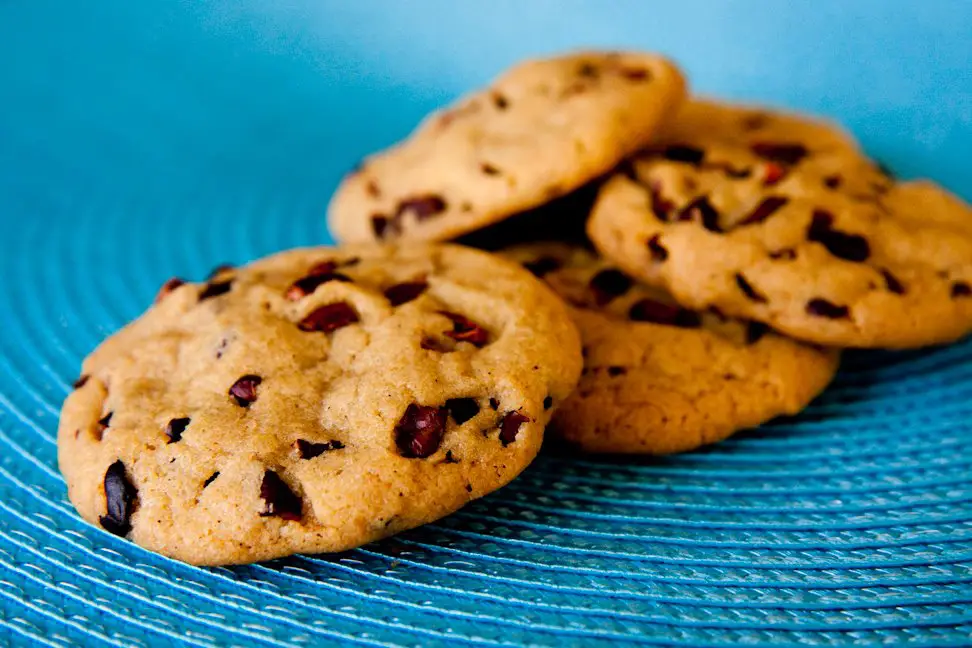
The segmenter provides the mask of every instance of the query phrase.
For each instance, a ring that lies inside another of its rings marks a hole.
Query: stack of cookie
[[[160,553],[197,564],[239,563],[303,552],[339,551],[437,519],[509,482],[535,458],[546,432],[580,451],[659,454],[689,450],[783,414],[796,414],[824,389],[837,370],[840,347],[914,347],[953,340],[972,330],[972,209],[931,183],[896,182],[861,153],[851,138],[832,126],[804,118],[686,98],[685,81],[671,61],[647,54],[587,52],[518,65],[486,88],[429,117],[405,142],[368,160],[344,180],[329,209],[330,227],[343,247],[289,250],[239,269],[221,268],[201,284],[168,281],[149,312],[103,343],[84,363],[81,377],[63,407],[58,437],[59,459],[72,502],[86,519]]]

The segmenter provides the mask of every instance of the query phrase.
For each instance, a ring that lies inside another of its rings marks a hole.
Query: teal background
[[[66,500],[53,445],[59,407],[84,357],[102,338],[145,309],[160,282],[174,274],[198,279],[219,262],[239,263],[289,246],[325,243],[324,208],[342,173],[366,154],[403,137],[421,116],[523,57],[582,46],[637,47],[663,51],[683,64],[696,91],[808,110],[843,120],[872,154],[906,177],[929,176],[972,199],[972,2],[957,0],[586,2],[312,1],[104,1],[0,0],[0,643],[67,645],[318,645],[332,640],[383,645],[635,645],[969,645],[972,641],[972,345],[902,354],[851,353],[835,386],[805,415],[746,433],[712,449],[660,461],[578,460],[545,454],[517,483],[436,524],[343,555],[295,558],[242,568],[202,570],[164,560],[79,521]]]

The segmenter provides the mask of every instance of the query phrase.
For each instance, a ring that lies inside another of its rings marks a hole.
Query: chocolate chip
[[[645,298],[633,304],[629,311],[629,318],[634,321],[644,322],[688,328],[698,328],[701,324],[701,319],[698,314],[693,311]]]
[[[82,388],[88,381],[90,377],[88,374],[83,374],[73,383],[72,387],[76,390]]]
[[[412,282],[405,282],[394,285],[388,288],[384,291],[384,295],[390,302],[392,307],[396,307],[411,301],[420,296],[427,289],[428,285],[425,281],[416,281]]]
[[[297,439],[294,444],[300,458],[303,459],[311,459],[329,451],[342,449],[346,446],[340,441],[336,440],[321,443],[307,441],[302,439]]]
[[[457,424],[461,425],[468,421],[479,413],[480,407],[478,403],[475,399],[466,397],[467,398],[460,398],[448,399],[445,404],[446,409]]]
[[[102,527],[111,533],[123,537],[131,531],[130,519],[133,512],[137,491],[127,476],[125,465],[121,460],[117,460],[107,469],[104,479],[104,489],[106,500],[106,515],[100,516],[99,521]]]
[[[502,111],[507,109],[509,105],[507,98],[503,95],[495,91],[490,94],[492,101],[494,105],[497,109]]]
[[[509,412],[504,416],[501,422],[499,436],[502,446],[506,447],[515,441],[520,427],[522,423],[531,422],[533,420],[518,410]]]
[[[658,262],[663,262],[667,260],[669,256],[668,250],[660,243],[661,234],[655,234],[648,240],[647,245],[653,261]]]
[[[550,272],[557,270],[561,266],[561,262],[556,258],[549,256],[543,256],[531,261],[526,262],[522,265],[534,275],[541,278]]]
[[[671,214],[675,207],[673,202],[663,197],[661,193],[661,184],[658,182],[652,182],[649,187],[650,206],[654,216],[663,222],[668,222]]]
[[[583,62],[578,68],[577,74],[582,77],[594,79],[599,77],[599,70],[595,65],[589,62]]]
[[[885,281],[885,285],[889,291],[895,294],[902,295],[906,292],[904,285],[889,271],[885,269],[881,269],[880,271]]]
[[[705,150],[696,147],[685,145],[673,145],[664,149],[662,154],[665,159],[677,162],[685,163],[696,166],[700,165],[703,161],[705,156]]]
[[[785,164],[790,165],[795,165],[808,155],[808,151],[802,144],[796,143],[757,142],[751,145],[751,149],[753,153],[760,157]]]
[[[967,282],[961,281],[955,281],[951,287],[951,297],[954,298],[967,297],[972,296],[972,288]]]
[[[308,295],[312,294],[319,286],[331,281],[348,282],[352,281],[349,277],[341,273],[333,272],[335,265],[333,262],[324,262],[312,268],[307,276],[301,278],[296,281],[290,286],[285,294],[285,298],[290,301],[297,301]]]
[[[203,483],[203,488],[207,487],[220,476],[220,471],[216,471],[206,479]]]
[[[631,287],[633,283],[632,279],[618,269],[606,269],[599,272],[590,279],[589,286],[594,295],[595,301],[598,306],[602,306],[608,303],[614,299],[626,293]]]
[[[681,209],[677,217],[678,221],[689,221],[700,220],[703,225],[707,230],[718,233],[723,231],[719,225],[719,214],[711,204],[707,196],[702,196],[697,198]]]
[[[833,228],[834,215],[829,212],[821,209],[816,209],[813,213],[812,220],[807,232],[807,239],[821,244],[833,255],[839,258],[855,262],[862,262],[868,259],[870,255],[869,244],[863,236],[842,232]]]
[[[785,167],[776,163],[770,162],[765,165],[765,173],[763,179],[763,186],[773,186],[779,183],[785,176],[787,172]]]
[[[792,260],[796,259],[797,255],[796,250],[789,248],[784,248],[779,250],[773,251],[769,253],[769,258],[776,260]]]
[[[160,288],[154,300],[156,304],[162,301],[166,297],[178,288],[185,284],[185,281],[180,278],[174,277],[166,281]]]
[[[744,179],[749,178],[752,174],[752,170],[749,168],[735,168],[727,163],[723,163],[716,165],[712,165],[712,168],[722,169],[728,177],[734,179]]]
[[[210,272],[207,276],[207,280],[212,280],[220,275],[234,270],[234,268],[231,264],[224,264],[226,263],[215,266]]]
[[[304,317],[298,324],[299,330],[307,332],[320,332],[329,333],[359,321],[359,316],[351,305],[343,301],[324,305],[317,308]]]
[[[469,483],[467,483],[465,487],[467,492],[471,493],[473,489],[472,485]]]
[[[460,463],[460,460],[456,458],[453,454],[452,450],[447,450],[445,457],[442,463],[447,464],[456,464]]]
[[[641,68],[622,67],[620,70],[620,74],[626,79],[632,81],[648,81],[652,78],[649,70]]]
[[[788,203],[789,199],[785,197],[775,196],[769,196],[762,200],[758,206],[738,224],[742,226],[760,223],[766,220],[779,209]]]
[[[445,433],[448,413],[445,408],[419,405],[412,402],[408,407],[395,428],[395,439],[400,455],[407,458],[425,458],[432,455],[438,450]]]
[[[498,410],[499,404],[499,403],[498,399],[494,398],[489,398],[489,404],[492,410]]]
[[[480,163],[480,170],[486,175],[495,176],[500,174],[500,170],[496,167],[488,163]]]
[[[164,431],[169,440],[168,443],[174,443],[180,441],[182,437],[182,434],[190,422],[190,418],[186,417],[176,418],[170,420]]]
[[[262,380],[260,376],[249,374],[241,377],[230,387],[228,394],[235,399],[238,405],[245,408],[257,400],[257,387],[261,384]]]
[[[458,341],[466,341],[478,347],[486,345],[488,341],[488,332],[476,323],[461,315],[446,311],[438,311],[444,316],[451,320],[453,324],[453,330],[444,332],[445,335]]]
[[[110,424],[110,422],[113,416],[113,412],[111,411],[98,421],[98,424],[103,428],[107,428]]]
[[[809,301],[806,306],[806,312],[811,315],[834,319],[848,318],[849,314],[849,307],[835,304],[823,298],[814,298]]]
[[[756,290],[741,273],[735,273],[735,280],[737,285],[747,298],[757,303],[767,303],[767,298]]]
[[[838,188],[842,182],[842,177],[836,174],[825,177],[823,182],[826,187],[833,190]]]
[[[220,296],[230,291],[232,284],[232,279],[228,280],[222,281],[215,281],[207,283],[199,295],[199,301],[204,301],[204,300]]]
[[[608,375],[612,377],[616,377],[622,375],[623,375],[627,372],[626,368],[619,366],[609,366],[607,369]]]
[[[266,507],[264,511],[260,513],[261,517],[277,516],[285,520],[296,521],[301,519],[302,511],[302,501],[290,488],[278,474],[271,470],[266,470],[260,487],[260,497],[264,500]]]
[[[548,410],[552,407],[553,403],[553,398],[550,396],[545,397],[545,398],[543,402],[543,406],[544,410]]]
[[[771,330],[767,325],[760,322],[751,321],[747,323],[746,334],[746,338],[747,344],[754,344],[764,337]]]
[[[441,196],[429,194],[414,197],[401,201],[398,205],[396,213],[396,219],[401,219],[405,214],[412,213],[415,217],[419,221],[428,219],[441,213],[446,210],[446,203]]]
[[[381,215],[375,215],[371,217],[372,230],[376,238],[381,239],[385,238],[386,234],[390,235],[397,232],[395,227],[389,228],[390,222],[389,218]]]

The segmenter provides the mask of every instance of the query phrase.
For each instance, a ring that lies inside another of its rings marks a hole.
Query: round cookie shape
[[[329,207],[329,226],[336,239],[345,242],[404,239],[449,240],[550,201],[609,171],[624,158],[648,143],[662,122],[669,119],[684,95],[684,80],[674,64],[655,54],[613,52],[581,52],[554,58],[524,62],[507,71],[489,87],[457,100],[455,104],[428,117],[405,141],[370,158],[343,180]]]
[[[664,289],[683,305],[695,309],[714,307],[732,316],[760,321],[783,333],[817,344],[850,347],[908,348],[952,341],[972,331],[972,208],[930,181],[896,182],[865,158],[835,144],[813,148],[796,137],[785,139],[782,127],[772,128],[764,123],[763,129],[781,134],[779,140],[746,141],[713,127],[711,139],[667,141],[640,154],[603,185],[587,225],[588,235],[601,253],[644,282]],[[763,111],[763,119],[772,125],[773,115]],[[669,131],[686,133],[684,124]]]
[[[166,283],[155,307],[103,343],[84,361],[82,377],[63,405],[58,434],[59,463],[73,504],[85,519],[149,549],[190,563],[211,565],[253,562],[300,552],[338,552],[439,518],[508,483],[532,461],[541,444],[545,423],[577,382],[582,363],[578,334],[564,305],[544,284],[510,261],[460,246],[415,244],[406,247],[314,248],[283,252],[239,269],[223,269],[204,284]]]
[[[802,344],[774,333],[763,324],[730,319],[717,311],[701,313],[682,308],[661,291],[647,287],[583,248],[556,243],[515,246],[505,253],[545,280],[571,307],[571,313],[580,331],[586,363],[577,389],[556,411],[549,431],[583,452],[663,454],[688,451],[726,438],[738,430],[756,426],[779,415],[795,415],[826,387],[838,370],[839,352]]]

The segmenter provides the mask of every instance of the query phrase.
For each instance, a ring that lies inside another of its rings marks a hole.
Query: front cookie
[[[761,324],[729,319],[718,313],[699,313],[678,307],[663,293],[635,282],[615,267],[579,247],[551,243],[514,247],[506,253],[546,280],[569,304],[583,342],[585,367],[577,390],[565,401],[554,416],[550,431],[574,446],[587,452],[662,454],[686,451],[724,439],[740,429],[750,428],[775,417],[799,412],[832,380],[838,366],[839,353],[804,345],[773,333]]]
[[[828,138],[820,135],[827,127],[811,121],[800,129],[798,118],[727,106],[721,118],[699,119],[717,109],[710,103],[689,112],[689,122],[673,126],[666,143],[640,155],[603,186],[587,226],[588,233],[600,252],[646,283],[668,290],[678,302],[693,309],[717,308],[730,315],[760,321],[798,339],[833,346],[905,348],[952,341],[972,330],[972,208],[930,182],[896,182],[854,150],[846,136],[836,131]]]
[[[676,110],[684,94],[684,82],[676,66],[659,56],[637,53],[585,52],[519,64],[495,81],[492,86],[459,100],[456,104],[427,118],[405,142],[370,158],[347,177],[337,191],[329,208],[329,224],[335,239],[346,242],[404,239],[449,240],[552,200],[605,173],[652,138],[661,123]]]
[[[237,270],[223,270],[203,285],[166,283],[157,306],[99,346],[84,362],[82,378],[64,403],[58,435],[59,461],[73,503],[84,518],[152,550],[195,564],[243,563],[303,552],[341,551],[436,519],[507,483],[534,459],[551,411],[570,393],[582,364],[577,333],[560,301],[541,283],[513,263],[458,246],[411,245],[407,248],[305,249],[277,254]]]

